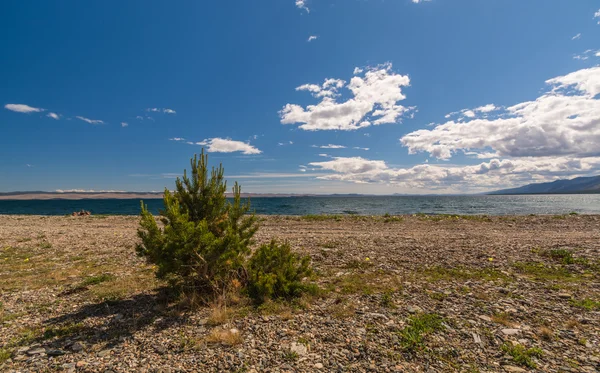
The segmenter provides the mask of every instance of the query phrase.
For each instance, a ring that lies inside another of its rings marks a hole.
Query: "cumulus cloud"
[[[310,9],[308,8],[306,4],[306,0],[296,0],[295,3],[296,7],[300,9],[304,10],[308,13],[310,13]]]
[[[600,8],[596,13],[595,11],[594,18],[594,19],[599,18],[600,18]],[[600,20],[599,19],[598,24],[600,24]]]
[[[530,158],[513,160],[503,159],[495,159],[475,165],[459,166],[445,166],[426,164],[417,165],[409,168],[396,168],[390,167],[382,160],[371,160],[360,157],[335,157],[330,160],[308,163],[316,169],[329,172],[317,177],[318,179],[342,181],[357,183],[381,183],[402,186],[417,190],[430,189],[437,189],[447,191],[475,191],[501,188],[523,183],[553,180],[561,176],[570,176],[574,174],[586,174],[600,168],[600,157],[578,159],[567,157],[541,158]]]
[[[241,141],[237,141],[229,139],[217,138],[212,138],[210,139],[206,139],[200,142],[196,142],[195,145],[207,146],[207,151],[209,152],[224,153],[241,152],[248,155],[259,154],[263,152],[252,145]]]
[[[76,116],[76,118],[86,122],[90,124],[104,124],[105,122],[101,120],[94,120],[84,117],[80,116]]]
[[[286,104],[279,113],[282,124],[300,124],[299,128],[310,131],[323,130],[355,130],[373,125],[398,122],[401,116],[411,109],[398,104],[407,97],[402,92],[402,88],[410,85],[409,76],[396,74],[392,70],[392,65],[388,64],[368,69],[363,76],[354,75],[348,84],[342,79],[326,79],[323,84],[305,84],[296,88],[297,91],[307,91],[320,100],[316,105],[309,105],[305,107],[295,104]],[[340,95],[339,90],[345,88],[350,91],[352,98],[341,102],[336,101]]]
[[[56,120],[59,120],[59,115],[53,112],[51,112],[47,114],[47,117],[49,117]]]
[[[309,42],[310,42],[317,39],[318,37],[319,36],[312,35],[311,34],[307,40]]]
[[[533,101],[525,102],[503,109],[490,118],[475,118],[463,122],[451,120],[437,126],[430,130],[419,130],[408,134],[401,138],[401,143],[408,148],[409,153],[427,152],[434,157],[441,159],[448,159],[458,151],[493,152],[503,157],[544,157],[565,156],[588,157],[600,154],[600,101],[596,96],[600,93],[600,67],[592,67],[551,79],[546,82],[552,89]]]
[[[25,104],[7,104],[3,107],[8,110],[15,112],[22,113],[28,113],[41,112],[45,111],[45,109],[33,107],[30,106]]]

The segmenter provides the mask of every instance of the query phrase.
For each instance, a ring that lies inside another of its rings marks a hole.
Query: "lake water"
[[[257,214],[274,215],[341,214],[380,215],[388,213],[393,215],[423,213],[427,214],[504,215],[545,214],[563,214],[573,212],[584,214],[600,214],[600,194],[589,194],[587,195],[556,195],[482,196],[379,196],[349,197],[295,197],[251,198],[252,207]],[[140,211],[140,199],[88,199],[86,200],[36,200],[22,201],[0,200],[0,214],[64,215],[84,209],[96,214],[137,215]],[[163,206],[162,199],[144,200],[151,211],[156,214]]]

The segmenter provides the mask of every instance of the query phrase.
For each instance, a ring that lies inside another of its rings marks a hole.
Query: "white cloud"
[[[464,122],[449,121],[438,125],[431,130],[419,130],[408,134],[401,138],[401,143],[408,148],[409,153],[426,152],[439,159],[448,159],[457,151],[461,150],[487,152],[492,151],[503,157],[531,157],[570,156],[585,157],[600,154],[600,100],[594,97],[600,93],[600,66],[576,71],[566,75],[551,79],[545,82],[553,88],[535,100],[518,104],[503,110],[491,118],[477,118]]]
[[[168,114],[176,114],[176,111],[168,108],[147,108],[146,111],[151,112],[160,112]]]
[[[577,40],[581,38],[582,34],[580,33],[579,33],[571,38],[573,39],[571,40]]]
[[[371,148],[361,147],[353,147],[353,149],[360,150],[369,151],[370,149]]]
[[[417,4],[419,3],[431,1],[432,0],[412,0],[413,3]]]
[[[7,104],[3,107],[8,110],[20,113],[26,113],[41,112],[45,111],[45,109],[33,107],[23,104]]]
[[[121,126],[124,127],[128,127],[128,123],[126,122],[121,122]]]
[[[30,164],[26,164],[26,167],[30,168],[34,167],[34,166]]]
[[[306,4],[306,0],[296,0],[295,3],[295,4],[297,8],[305,10],[308,13],[310,13],[310,11]]]
[[[136,119],[141,120],[143,121],[144,119],[144,117],[142,116],[136,116]]]
[[[317,177],[318,179],[344,181],[355,183],[381,183],[412,188],[417,191],[425,189],[432,190],[438,189],[447,192],[453,192],[480,191],[492,189],[498,189],[527,183],[553,180],[562,176],[570,176],[574,173],[584,175],[597,171],[600,167],[600,157],[577,159],[566,157],[542,158],[529,158],[513,160],[503,159],[495,159],[475,165],[461,166],[443,166],[427,164],[418,165],[408,168],[391,168],[383,160],[371,160],[360,157],[352,157],[348,158],[336,157],[327,161],[309,163],[309,165],[321,170],[330,172]]]
[[[600,18],[600,8],[594,15],[594,19],[596,18]],[[598,24],[600,24],[600,21],[598,21]]]
[[[56,120],[59,120],[60,116],[57,114],[53,112],[51,112],[47,114],[47,117],[49,117]]]
[[[361,69],[363,68],[355,67],[353,73],[353,75],[356,75],[361,73],[365,70]]]
[[[318,155],[318,156],[323,157],[331,157],[331,156],[325,153],[321,153],[319,154]]]
[[[286,104],[280,112],[281,124],[300,124],[299,128],[310,131],[323,130],[355,130],[373,125],[388,123],[396,123],[403,114],[411,109],[397,104],[406,98],[401,88],[410,85],[409,76],[396,74],[392,71],[392,67],[390,63],[367,70],[363,77],[359,76],[353,76],[349,84],[340,79],[326,79],[322,85],[308,84],[297,87],[297,91],[310,91],[315,98],[322,98],[317,105],[309,105],[305,108],[296,104]],[[349,89],[353,97],[343,102],[337,102],[336,98],[341,88]]]
[[[229,139],[217,138],[212,138],[210,139],[206,139],[200,142],[194,143],[197,145],[208,146],[207,151],[209,152],[228,153],[237,152],[241,152],[248,155],[255,154],[261,154],[262,151],[251,145],[247,143],[241,141],[237,141]]]
[[[168,139],[171,141],[185,141],[185,138],[175,137],[173,138]]]
[[[311,34],[307,40],[309,42],[310,42],[317,39],[318,37],[319,36],[312,35]]]
[[[476,118],[477,114],[481,114],[486,115],[486,114],[500,109],[493,104],[489,104],[472,109],[465,109],[458,111],[452,112],[445,115],[445,118],[448,119],[452,117],[457,115],[461,115],[467,118]]]
[[[342,145],[329,144],[327,145],[318,146],[318,147],[322,149],[343,149],[347,147]],[[313,147],[317,147],[317,146],[313,146]]]
[[[94,120],[90,119],[80,116],[76,116],[76,118],[91,124],[103,124],[105,123],[101,120]]]

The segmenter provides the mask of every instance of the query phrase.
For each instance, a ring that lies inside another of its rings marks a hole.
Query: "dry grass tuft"
[[[542,340],[550,341],[554,338],[554,334],[551,329],[548,328],[543,326],[538,329],[537,334]]]
[[[240,333],[238,329],[226,329],[214,328],[206,338],[206,343],[217,343],[230,346],[234,346],[243,343],[243,338]]]

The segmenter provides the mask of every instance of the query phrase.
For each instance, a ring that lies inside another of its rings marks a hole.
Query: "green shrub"
[[[227,288],[236,280],[243,284],[246,282],[245,273],[245,264],[252,242],[252,238],[258,227],[257,220],[254,214],[246,215],[250,208],[249,202],[241,204],[241,187],[236,183],[233,189],[233,203],[228,202],[225,195],[227,189],[222,166],[217,169],[213,167],[209,177],[208,159],[203,150],[199,158],[195,155],[191,162],[191,179],[184,170],[183,178],[176,179],[176,190],[172,193],[165,187],[164,198],[164,209],[159,213],[163,228],[159,227],[154,217],[142,202],[141,222],[138,231],[141,242],[136,248],[138,254],[147,258],[148,262],[157,266],[157,277],[191,288],[200,294],[216,294]]]
[[[314,286],[303,282],[303,279],[311,275],[312,271],[310,264],[310,256],[301,256],[291,252],[289,244],[278,244],[274,239],[267,245],[263,245],[257,249],[250,259],[248,268],[249,276],[248,293],[256,302],[261,303],[267,298],[289,298],[299,296],[304,292],[314,290]]]

